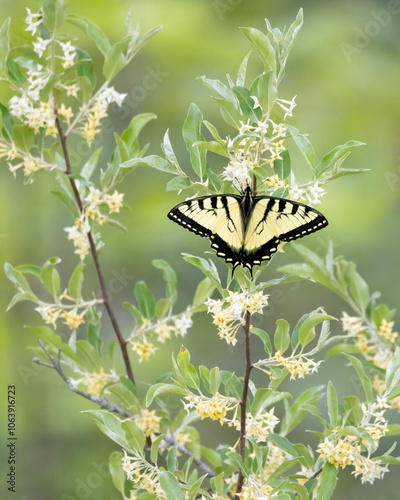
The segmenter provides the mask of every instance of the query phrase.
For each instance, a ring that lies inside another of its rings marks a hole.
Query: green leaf
[[[287,411],[282,424],[282,428],[287,435],[290,432],[299,424],[309,411],[306,407],[315,403],[321,398],[322,394],[323,386],[312,387],[306,390],[299,395],[294,401],[291,407]]]
[[[122,451],[115,451],[110,454],[109,459],[109,468],[111,476],[113,483],[117,490],[125,497],[125,492],[126,474],[121,466],[124,455]]]
[[[159,476],[160,486],[167,496],[168,500],[185,500],[185,497],[180,487],[179,483],[177,479],[171,472],[167,471],[160,471]]]
[[[9,79],[19,87],[23,87],[25,84],[27,80],[26,76],[24,74],[21,70],[20,65],[13,59],[11,55],[7,58],[6,62],[8,77],[9,75]]]
[[[315,337],[315,326],[325,321],[334,320],[334,317],[323,313],[311,313],[305,320],[300,327],[299,332],[299,342],[303,347],[310,343]]]
[[[64,21],[64,0],[43,0],[43,21],[45,25],[50,31],[55,32],[60,28]]]
[[[177,458],[177,448],[178,447],[174,446],[173,447],[169,449],[167,459],[167,467],[170,472],[174,472],[179,469],[179,464]]]
[[[179,171],[180,167],[172,146],[169,136],[169,129],[167,129],[164,136],[162,145],[162,149],[166,158],[168,162],[175,166],[176,170]]]
[[[210,297],[214,290],[215,286],[213,282],[208,278],[204,278],[198,285],[194,296],[193,303],[193,307],[197,308],[204,305],[204,301],[209,297]]]
[[[138,393],[136,387],[132,382],[132,381],[125,376],[120,376],[119,379],[122,385],[132,393],[137,400],[139,398]]]
[[[246,87],[236,86],[231,89],[237,97],[243,114],[253,122],[257,122],[256,123],[262,119],[262,111],[260,107],[257,107],[254,109],[255,104],[254,99],[250,96],[250,92]]]
[[[275,75],[271,72],[264,73],[258,78],[257,85],[257,93],[259,102],[263,109],[269,111],[270,113],[278,97],[278,92],[275,85]]]
[[[259,337],[262,341],[263,342],[266,353],[270,355],[272,352],[272,347],[270,337],[268,333],[261,329],[253,327],[250,331]]]
[[[11,22],[10,18],[7,18],[0,29],[0,75],[6,78],[7,72],[7,60],[10,48],[9,34],[10,22]]]
[[[191,181],[189,177],[187,176],[177,176],[172,179],[168,182],[166,186],[166,190],[167,192],[172,191],[180,191],[187,188],[191,186]]]
[[[399,387],[400,383],[400,347],[396,346],[394,355],[389,362],[386,374],[386,386],[388,391],[391,392],[395,391]],[[394,398],[396,396],[389,394],[390,398]]]
[[[290,176],[291,172],[291,162],[290,155],[288,150],[285,150],[280,153],[282,160],[278,160],[280,159],[274,161],[274,174],[277,175],[280,180],[284,180],[288,178]]]
[[[305,134],[300,133],[299,130],[292,126],[286,124],[285,126],[294,140],[301,153],[309,166],[314,171],[314,161],[315,153],[313,147],[308,139]]]
[[[286,320],[282,319],[278,319],[276,322],[277,327],[274,334],[274,345],[276,350],[282,354],[286,351],[290,344],[290,333],[289,335],[290,325]]]
[[[106,35],[102,29],[90,19],[82,16],[71,14],[67,16],[67,21],[85,31],[94,43],[105,57],[111,47],[111,45]]]
[[[297,15],[295,20],[289,28],[286,33],[284,39],[282,43],[282,54],[284,59],[286,60],[288,56],[293,45],[295,39],[297,35],[303,24],[303,10],[304,9],[300,8]]]
[[[199,257],[193,256],[189,254],[182,253],[184,260],[198,268],[214,283],[218,290],[222,293],[222,287],[217,268],[211,260],[207,260]]]
[[[206,152],[204,149],[193,145],[199,141],[204,141],[204,138],[201,133],[201,127],[203,116],[196,104],[192,103],[189,108],[189,110],[182,129],[183,137],[190,155],[192,167],[195,172],[199,177],[202,183],[204,180],[204,175],[206,168]]]
[[[221,379],[220,372],[218,367],[215,367],[210,370],[210,390],[211,394],[215,395],[218,391],[221,383]]]
[[[131,121],[129,125],[122,134],[121,137],[125,143],[128,150],[130,156],[138,154],[140,150],[139,142],[138,141],[138,137],[141,131],[148,122],[157,118],[157,116],[153,113],[142,113],[134,116]]]
[[[315,171],[317,179],[319,177],[328,170],[332,167],[353,149],[353,148],[365,145],[364,143],[356,141],[348,141],[346,144],[338,146],[333,149],[328,153],[324,156],[320,163],[316,166]]]
[[[22,125],[14,127],[13,133],[15,145],[19,148],[26,152],[30,151],[34,144],[34,138],[32,129],[28,128],[29,127]]]
[[[94,152],[86,162],[81,171],[80,175],[87,181],[89,181],[98,163],[99,157],[103,148],[101,147]]]
[[[316,500],[329,500],[332,496],[334,490],[336,486],[338,470],[332,463],[326,462],[323,468],[322,473],[320,477],[320,482],[318,487],[317,492]]]
[[[134,293],[135,297],[138,303],[141,314],[147,319],[152,319],[155,314],[155,300],[153,295],[147,285],[144,281],[140,281],[135,284]]]
[[[150,454],[150,458],[152,463],[156,464],[158,460],[158,453],[160,445],[163,440],[165,436],[161,434],[153,441],[152,441]]]
[[[172,305],[174,305],[177,299],[177,279],[176,274],[172,267],[165,261],[161,259],[157,259],[152,261],[153,266],[163,271],[163,277],[167,284],[166,289],[166,297],[168,298]]]
[[[134,319],[139,326],[143,323],[143,317],[141,313],[134,305],[127,302],[124,302],[123,305],[126,309],[130,311]]]
[[[154,155],[151,155],[146,157],[140,158],[133,158],[125,162],[120,166],[123,168],[127,168],[134,169],[140,166],[148,166],[164,172],[175,174],[179,173],[177,171],[175,166],[170,163],[166,160],[158,156]]]
[[[60,350],[64,355],[71,359],[81,367],[81,360],[77,354],[73,351],[69,345],[65,344],[55,332],[49,328],[44,326],[41,327],[29,326],[29,329],[41,339],[45,344],[49,344],[55,348]]]
[[[245,84],[246,74],[248,61],[252,51],[250,51],[245,57],[243,60],[239,69],[237,78],[236,83],[237,86],[244,86]]]
[[[81,291],[83,283],[84,278],[83,271],[86,265],[82,260],[76,267],[73,272],[70,278],[68,285],[68,294],[73,298],[77,300],[81,297]]]
[[[178,364],[181,370],[183,379],[186,384],[190,387],[197,389],[200,387],[200,381],[198,375],[194,366],[190,362],[190,355],[188,350],[182,347],[179,353],[177,358]]]
[[[360,399],[356,396],[344,396],[343,398],[344,404],[344,408],[345,412],[349,412],[348,416],[351,422],[355,424],[356,426],[360,425],[364,414],[361,404]]]
[[[150,406],[153,400],[158,396],[162,394],[172,394],[187,395],[188,393],[187,389],[173,384],[159,383],[150,387],[147,393],[146,398],[146,407]]]
[[[368,377],[365,372],[362,364],[360,360],[348,354],[345,354],[346,356],[352,364],[357,373],[362,385],[368,402],[371,402],[373,398],[373,393],[371,380]]]
[[[274,74],[276,71],[276,54],[274,49],[267,35],[256,29],[247,27],[245,28],[240,28],[244,34],[250,41],[252,45],[256,50],[260,56],[262,61],[268,70],[271,70]]]
[[[45,289],[51,294],[56,297],[60,289],[60,277],[58,272],[55,267],[55,266],[62,261],[58,257],[54,257],[47,260],[47,261],[42,268],[41,273],[41,277],[42,283]]]
[[[125,66],[126,60],[123,53],[128,43],[124,40],[117,43],[110,48],[105,55],[105,59],[103,67],[103,74],[106,80],[112,80]]]
[[[8,263],[5,263],[4,267],[5,273],[8,279],[17,286],[18,289],[23,292],[29,292],[31,291],[28,283],[26,279],[21,272],[20,272],[15,269],[14,269],[12,265]]]
[[[327,388],[327,395],[328,413],[331,425],[335,428],[340,423],[340,419],[338,405],[338,400],[336,391],[331,381],[329,381]]]

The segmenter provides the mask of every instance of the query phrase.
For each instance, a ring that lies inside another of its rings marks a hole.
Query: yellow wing
[[[325,227],[328,223],[324,216],[314,209],[306,205],[296,202],[284,199],[269,197],[255,197],[253,210],[247,222],[244,239],[244,251],[247,257],[245,265],[250,268],[254,265],[259,265],[264,260],[269,260],[273,253],[277,252],[279,241],[287,242],[304,236]]]
[[[234,262],[236,253],[240,252],[243,245],[244,231],[244,224],[239,204],[241,197],[233,195],[214,195],[196,198],[184,202],[176,206],[169,212],[168,217],[175,222],[181,225],[191,231],[203,237],[210,237],[211,245],[217,251],[217,255],[225,258],[226,262]]]

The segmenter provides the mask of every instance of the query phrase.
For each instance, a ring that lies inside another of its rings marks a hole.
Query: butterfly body
[[[218,255],[233,265],[233,271],[240,264],[252,271],[253,265],[260,265],[263,261],[268,260],[278,249],[280,241],[287,242],[302,237],[325,227],[328,223],[325,217],[314,209],[301,203],[280,198],[265,196],[254,196],[248,186],[242,195],[213,195],[196,198],[180,203],[167,214],[170,219],[202,237],[210,237],[211,247],[215,249]]]

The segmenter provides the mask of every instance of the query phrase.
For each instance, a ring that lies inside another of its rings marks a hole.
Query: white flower
[[[51,41],[50,39],[46,40],[44,40],[40,37],[37,37],[37,42],[35,43],[33,43],[34,50],[39,56],[41,58],[48,45]]]
[[[64,87],[67,92],[67,96],[70,96],[77,97],[77,93],[79,90],[79,86],[76,84],[72,84],[74,85],[66,86]]]
[[[235,161],[231,161],[229,165],[225,168],[223,176],[223,180],[228,180],[232,183],[234,187],[241,191],[245,189],[247,185],[249,185],[251,180],[248,172],[248,168],[247,163],[243,162]]]
[[[289,195],[291,200],[299,202],[301,202],[303,198],[304,192],[304,190],[300,188],[296,185],[293,185],[289,190]]]
[[[41,16],[39,15],[41,14],[32,14],[31,10],[30,9],[26,7],[27,12],[28,14],[25,20],[25,21],[28,25],[28,27],[24,30],[27,31],[32,31],[32,36],[35,35],[37,28],[42,22],[42,20],[35,21],[33,20]]]
[[[261,104],[260,106],[259,101],[257,97],[258,96],[250,96],[252,100],[253,98],[254,104],[253,109],[260,108],[261,108]]]
[[[101,95],[102,99],[103,98],[109,103],[115,102],[116,103],[120,106],[122,105],[123,101],[127,95],[128,94],[122,94],[115,91],[114,87],[110,87],[110,88],[105,89]]]
[[[176,329],[181,336],[183,337],[187,332],[188,328],[190,328],[193,324],[193,322],[190,315],[186,314],[175,320],[175,325]]]
[[[277,99],[276,101],[279,106],[285,111],[284,120],[288,116],[293,116],[293,110],[296,105],[295,100],[297,96],[298,95],[294,96],[292,100],[290,101],[282,99]]]
[[[318,186],[318,182],[315,182],[314,186],[310,187],[308,191],[309,191],[308,195],[307,195],[310,202],[310,204],[314,204],[321,203],[322,196],[326,194],[326,191],[321,188]],[[312,200],[311,196],[315,197]]]

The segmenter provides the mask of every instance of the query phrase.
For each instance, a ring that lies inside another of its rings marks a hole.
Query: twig
[[[107,289],[100,263],[99,257],[91,230],[87,234],[96,270],[100,284],[105,307],[118,340],[124,361],[127,375],[127,376],[135,385],[135,382],[131,366],[127,349],[127,343],[122,334],[114,313],[111,307]],[[83,213],[83,204],[74,178],[71,176],[72,170],[66,142],[67,138],[63,132],[59,118],[57,107],[54,110],[56,125],[60,139],[61,144],[66,165],[65,173],[69,178],[70,183],[79,208],[79,212]]]
[[[33,361],[38,364],[55,370],[61,378],[69,387],[73,392],[114,413],[116,413],[128,419],[132,419],[134,415],[128,412],[119,406],[111,402],[105,397],[100,398],[80,390],[67,378],[62,369],[60,359],[61,351],[58,349],[58,359],[56,360],[49,354],[42,340],[39,341],[40,346],[45,353],[50,362],[51,363],[46,363],[35,357]],[[172,446],[176,446],[180,452],[189,457],[193,457],[193,453],[186,447],[177,441],[173,433],[170,433],[164,437],[164,441]],[[216,475],[213,470],[204,463],[201,459],[194,457],[192,461],[210,477],[215,477]]]
[[[251,361],[250,340],[250,325],[251,313],[247,310],[244,328],[245,334],[246,355],[245,368],[242,397],[240,402],[241,410],[240,433],[239,443],[240,449],[240,454],[244,463],[245,457],[246,437],[246,410],[248,390],[249,386],[250,374],[252,367]],[[239,469],[238,478],[238,482],[235,496],[235,500],[239,500],[239,495],[242,490],[244,477],[241,469]]]
[[[44,345],[43,341],[39,340],[40,346],[45,353],[49,360],[50,364],[42,362],[39,358],[34,358],[33,361],[38,364],[55,370],[72,391],[77,394],[110,411],[110,412],[117,413],[126,418],[131,418],[134,416],[117,405],[111,402],[106,398],[101,398],[84,392],[78,389],[65,375],[62,370],[60,362],[60,356],[61,350],[58,351],[58,359],[56,360],[51,356]]]
[[[308,483],[315,478],[322,472],[323,468],[322,466],[318,471],[317,471],[305,481],[304,485]],[[299,493],[295,492],[295,496],[299,495],[297,494]]]
[[[178,442],[175,437],[172,433],[165,435],[164,440],[167,445],[177,446],[178,450],[188,456],[193,456],[193,453],[187,448],[183,445]],[[214,471],[198,458],[194,457],[192,461],[210,477],[217,477]]]

